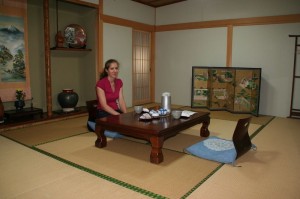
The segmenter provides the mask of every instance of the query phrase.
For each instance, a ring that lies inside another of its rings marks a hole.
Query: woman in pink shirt
[[[122,113],[126,113],[127,111],[126,105],[123,94],[123,83],[121,79],[118,79],[119,67],[119,63],[118,61],[114,59],[109,59],[111,60],[106,61],[104,70],[100,77],[100,79],[96,84],[96,92],[98,103],[97,110],[98,108],[97,118],[105,117],[111,115],[118,115]]]

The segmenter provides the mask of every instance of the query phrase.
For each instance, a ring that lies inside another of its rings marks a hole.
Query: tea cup
[[[143,109],[143,107],[141,106],[134,106],[134,111],[138,114],[142,113]]]
[[[179,119],[181,117],[182,111],[180,110],[172,110],[172,112],[171,112],[174,119]]]

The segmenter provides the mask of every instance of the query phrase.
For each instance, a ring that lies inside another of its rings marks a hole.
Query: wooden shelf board
[[[54,47],[50,48],[50,50],[65,51],[92,51],[92,49],[86,49],[76,48],[72,48],[58,47]]]
[[[69,118],[78,117],[84,116],[88,114],[87,110],[85,106],[80,106],[82,107],[76,107],[76,111],[68,113],[69,114],[59,114],[55,111],[53,111],[53,115],[50,117],[47,116],[47,112],[44,112],[42,118],[39,116],[34,117],[33,119],[27,120],[22,120],[10,122],[5,121],[4,123],[0,123],[0,132],[12,129],[23,128],[21,127],[31,126],[35,124],[47,123],[48,122],[55,121],[64,120]]]

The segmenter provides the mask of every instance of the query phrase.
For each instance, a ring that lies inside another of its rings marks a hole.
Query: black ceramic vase
[[[58,94],[58,101],[60,105],[62,108],[63,112],[69,112],[74,111],[79,99],[78,94],[71,89],[63,89],[61,93]]]
[[[14,102],[14,104],[16,108],[16,110],[22,110],[25,105],[25,104],[24,100],[18,100]]]

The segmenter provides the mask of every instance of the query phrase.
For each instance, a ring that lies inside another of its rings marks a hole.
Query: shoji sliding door
[[[136,30],[133,30],[133,90],[132,88],[133,94],[133,98],[132,96],[133,101],[132,104],[134,105],[148,103],[151,101],[150,90],[150,71],[151,67],[150,66],[151,62],[150,58],[151,50],[151,33],[149,32],[140,31]]]

